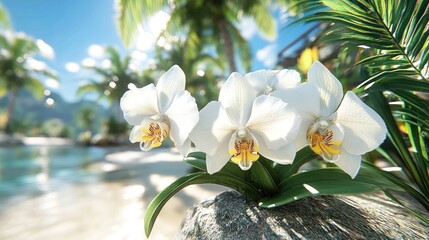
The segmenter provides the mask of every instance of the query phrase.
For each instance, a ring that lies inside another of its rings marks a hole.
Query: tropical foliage
[[[18,91],[23,88],[30,90],[36,96],[42,97],[45,88],[40,79],[42,77],[48,77],[55,80],[56,76],[55,72],[47,67],[46,63],[35,59],[36,56],[40,55],[51,58],[53,54],[52,49],[45,43],[41,40],[36,40],[22,33],[17,33],[7,30],[0,33],[0,96],[4,96],[9,93],[9,103],[7,113],[6,132],[10,132],[10,125],[12,120],[16,98]]]
[[[234,163],[228,162],[218,171],[210,175],[209,163],[217,159],[203,153],[192,153],[184,160],[202,171],[182,177],[161,192],[149,205],[145,218],[145,231],[149,234],[157,215],[167,201],[181,189],[191,184],[214,183],[230,187],[259,202],[261,207],[276,207],[308,196],[326,194],[353,194],[381,190],[394,201],[402,204],[395,196],[395,191],[405,191],[413,197],[425,208],[429,211],[429,178],[428,137],[429,117],[428,113],[429,41],[429,1],[353,0],[312,0],[294,1],[286,1],[295,12],[304,12],[304,17],[296,21],[325,23],[329,25],[321,34],[318,40],[323,45],[333,45],[339,48],[338,59],[328,64],[338,72],[347,72],[339,77],[350,86],[355,86],[353,91],[377,111],[387,125],[388,139],[375,152],[364,155],[370,161],[363,161],[359,174],[353,179],[329,163],[320,165],[311,171],[301,172],[300,168],[307,163],[320,164],[316,153],[326,151],[325,160],[329,162],[332,158],[328,157],[334,150],[307,148],[298,151],[292,165],[285,166],[274,163],[268,158],[260,156],[259,160],[254,162],[250,170],[244,171]],[[388,163],[392,168],[382,168],[377,166],[380,161]],[[418,217],[427,222],[429,220],[410,209]],[[337,165],[350,175],[346,165]],[[349,101],[351,94],[342,101]],[[248,154],[255,153],[249,150]]]
[[[232,1],[228,0],[214,1],[205,1],[201,0],[193,1],[174,1],[174,2],[163,0],[150,1],[128,0],[117,0],[117,16],[120,35],[128,46],[133,40],[136,34],[139,25],[157,12],[164,9],[169,12],[171,17],[168,23],[165,31],[172,35],[180,37],[186,36],[186,41],[189,41],[188,48],[198,48],[202,46],[215,48],[218,58],[225,59],[228,63],[230,72],[237,71],[236,60],[239,60],[243,67],[247,72],[250,68],[250,63],[251,55],[249,45],[238,30],[237,25],[243,17],[251,17],[256,23],[260,31],[266,36],[271,38],[276,35],[276,27],[274,19],[269,8],[271,1],[262,0],[252,1]]]
[[[319,1],[315,0],[296,1],[295,8],[301,11],[313,13],[297,21],[314,21],[332,24],[337,27],[323,33],[322,42],[340,44],[342,53],[346,54],[351,50],[360,52],[354,60],[354,65],[352,71],[360,72],[360,82],[354,91],[359,93],[366,98],[385,120],[389,131],[389,139],[377,151],[394,166],[402,168],[401,175],[407,179],[406,183],[411,187],[417,187],[420,196],[413,196],[425,206],[429,204],[429,176],[428,139],[429,116],[427,112],[429,104],[427,96],[429,92],[428,72],[429,50],[429,1],[425,0],[420,1],[360,0],[342,0],[338,1],[328,0]],[[339,69],[348,69],[339,64]]]
[[[140,77],[138,73],[130,68],[131,60],[131,56],[127,55],[122,57],[116,48],[110,47],[105,48],[106,57],[103,61],[105,65],[89,64],[84,64],[83,67],[94,72],[96,77],[94,79],[90,79],[87,83],[79,87],[78,94],[84,94],[93,93],[98,94],[100,99],[106,99],[111,105],[112,110],[117,113],[116,115],[117,119],[120,119],[119,108],[118,102],[121,97],[130,87],[134,87],[140,83]]]

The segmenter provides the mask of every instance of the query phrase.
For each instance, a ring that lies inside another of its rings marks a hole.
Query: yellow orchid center
[[[229,152],[231,155],[231,161],[238,165],[243,170],[249,170],[252,165],[252,163],[258,160],[259,156],[258,152],[259,148],[258,144],[255,138],[249,133],[244,129],[239,129],[232,138],[230,142]]]
[[[311,125],[307,132],[307,140],[309,143],[311,149],[317,154],[323,157],[325,161],[331,162],[335,162],[339,158],[339,154],[341,153],[340,147],[342,143],[343,136],[342,132],[338,131],[335,126],[330,124],[325,120],[321,120]]]
[[[165,121],[157,120],[150,118],[148,119],[142,123],[142,125],[141,132],[142,130],[141,141],[140,146],[142,150],[147,151],[154,148],[161,146],[163,141],[165,140],[169,133],[170,128],[169,126]]]

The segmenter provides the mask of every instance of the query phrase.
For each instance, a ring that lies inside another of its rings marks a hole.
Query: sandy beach
[[[77,239],[81,240],[106,239],[146,239],[143,228],[144,224],[143,218],[146,207],[155,195],[179,177],[185,175],[190,169],[189,165],[182,162],[181,157],[177,152],[171,149],[163,148],[153,150],[147,153],[142,152],[135,146],[118,148],[106,155],[104,159],[85,167],[90,171],[103,172],[103,179],[91,182],[64,184],[58,189],[48,190],[41,194],[33,195],[20,195],[8,198],[0,204],[0,239],[9,240],[24,240]],[[156,222],[152,233],[149,239],[174,239],[188,208],[201,200],[209,198],[227,189],[219,186],[209,185],[199,185],[186,188],[180,192],[168,202],[161,212]]]

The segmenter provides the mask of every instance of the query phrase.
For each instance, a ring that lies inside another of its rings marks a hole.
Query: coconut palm
[[[83,94],[93,92],[97,93],[99,97],[108,101],[117,113],[118,118],[120,114],[119,104],[118,104],[121,97],[131,86],[130,84],[139,85],[139,75],[134,71],[130,69],[131,57],[127,56],[121,57],[120,53],[114,47],[107,47],[105,50],[107,56],[103,61],[107,63],[107,66],[91,65],[82,66],[92,71],[100,78],[91,80],[86,84],[78,88],[78,94]]]
[[[197,45],[214,46],[218,55],[226,59],[231,72],[236,71],[237,67],[235,61],[239,59],[244,69],[249,70],[251,57],[249,45],[238,30],[237,25],[240,21],[242,16],[250,17],[254,19],[261,33],[269,37],[274,37],[276,33],[276,28],[275,21],[271,14],[269,7],[272,1],[257,0],[251,1],[213,0],[205,1],[201,0],[191,1],[177,1],[173,2],[164,0],[151,1],[129,0],[116,0],[118,12],[118,25],[121,36],[126,44],[130,44],[137,30],[138,25],[158,11],[169,8],[171,17],[167,25],[166,31],[174,35],[185,36]]]
[[[186,88],[196,99],[199,107],[205,106],[210,101],[217,99],[219,89],[218,82],[223,79],[223,74],[227,67],[225,62],[208,54],[203,52],[202,49],[194,49],[197,51],[192,51],[192,48],[187,47],[188,41],[175,41],[172,45],[171,49],[166,50],[162,48],[157,49],[155,56],[156,66],[151,70],[147,70],[143,75],[146,77],[152,75],[151,81],[155,81],[158,77],[153,75],[160,71],[156,69],[166,69],[170,68],[172,62],[180,66],[186,76]]]
[[[37,97],[42,97],[45,88],[40,79],[42,77],[47,77],[56,79],[55,73],[47,67],[45,63],[34,58],[38,55],[45,55],[40,44],[42,40],[36,40],[22,33],[14,33],[8,30],[0,33],[0,97],[9,94],[9,101],[7,109],[7,117],[5,129],[6,133],[10,133],[15,104],[17,96],[19,90],[24,88],[32,92]],[[41,45],[46,46],[44,42]]]

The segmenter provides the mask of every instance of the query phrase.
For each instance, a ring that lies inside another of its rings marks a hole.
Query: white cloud
[[[37,45],[39,49],[42,56],[49,59],[54,59],[55,57],[55,53],[53,48],[48,44],[42,40],[40,39],[39,38],[36,42]]]
[[[137,36],[134,43],[135,48],[142,51],[147,51],[154,47],[156,40],[162,31],[166,28],[167,24],[170,19],[170,15],[164,11],[160,11],[149,19],[147,23],[144,26],[140,24],[138,27],[138,31]]]
[[[243,37],[247,40],[251,39],[258,31],[257,27],[253,19],[249,17],[243,17],[239,23],[238,25],[238,29],[239,29]]]
[[[167,13],[163,11],[158,11],[154,16],[149,19],[148,28],[149,26],[149,31],[156,37],[158,37],[161,32],[166,29],[167,24],[170,19],[170,15]]]
[[[88,54],[91,58],[98,59],[103,58],[105,54],[105,52],[104,48],[100,45],[96,44],[93,44],[89,46],[88,50]]]
[[[60,83],[56,80],[51,78],[47,78],[44,82],[47,88],[54,89],[58,89],[60,87]]]
[[[133,52],[132,50],[131,57],[133,61],[135,61],[139,62],[144,61],[148,58],[147,54],[141,51],[135,50]]]
[[[74,62],[67,62],[65,65],[66,70],[72,73],[75,73],[79,71],[80,69],[80,68],[79,64],[78,64]]]
[[[31,70],[39,71],[43,71],[47,69],[47,65],[43,62],[35,59],[33,58],[28,58],[26,62],[26,66]]]
[[[267,46],[257,51],[256,56],[259,61],[263,63],[265,67],[271,68],[276,64],[277,60],[277,54],[276,50],[277,48],[276,44],[270,44],[272,45],[267,45]]]
[[[110,68],[112,64],[110,60],[111,59],[104,59],[101,63],[102,68],[106,69]]]
[[[135,44],[135,48],[141,51],[147,51],[151,49],[154,46],[155,40],[154,36],[150,33],[143,30],[142,27],[138,27],[138,34],[136,38]]]
[[[92,58],[86,58],[81,61],[82,66],[87,67],[95,67],[96,63],[96,61]]]

